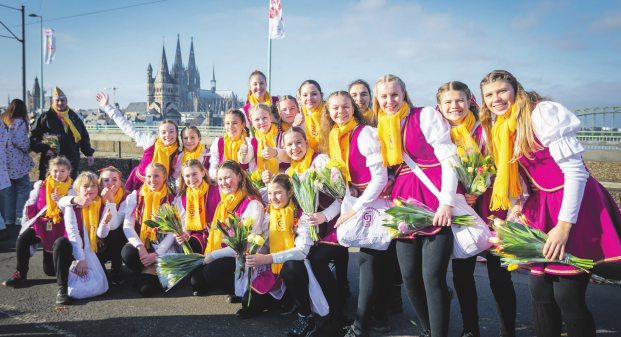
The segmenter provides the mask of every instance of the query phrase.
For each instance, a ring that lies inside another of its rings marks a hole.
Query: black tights
[[[211,288],[218,288],[230,295],[235,295],[235,278],[236,262],[234,257],[225,257],[223,258],[217,259],[206,265],[202,265],[191,272],[189,277],[191,285],[195,291],[202,290],[207,290]]]
[[[308,258],[315,276],[325,296],[329,306],[330,318],[334,320],[344,320],[343,307],[341,300],[339,289],[339,284],[330,270],[329,265],[330,261],[335,260],[340,256],[349,254],[347,248],[339,245],[319,244],[312,251]],[[340,268],[336,268],[338,273]]]
[[[68,284],[69,269],[74,259],[73,254],[73,248],[71,243],[68,239],[64,237],[59,237],[55,242],[53,246],[53,258],[55,270],[57,271],[56,276],[58,285],[66,288]]]
[[[144,266],[140,259],[140,255],[139,254],[138,249],[131,244],[125,244],[121,251],[121,255],[122,259],[126,266],[130,269],[136,274],[142,273]]]
[[[488,275],[491,289],[494,296],[500,329],[500,336],[504,336],[515,337],[515,325],[517,305],[515,292],[511,278],[511,274],[505,267],[501,267],[501,262],[499,257],[495,256],[490,253],[486,253]],[[458,298],[462,315],[463,325],[463,329],[476,335],[480,335],[476,287],[474,277],[474,272],[476,265],[476,256],[465,259],[452,259],[453,281],[454,287]]]
[[[35,229],[29,228],[24,231],[17,239],[16,247],[17,265],[16,270],[19,271],[22,278],[27,278],[27,274],[29,270],[30,246],[40,243],[41,241],[36,235]],[[56,276],[54,267],[53,254],[52,252],[43,251],[43,270],[46,275],[52,277]]]
[[[390,300],[390,296],[392,285],[392,264],[388,263],[390,254],[387,250],[383,251],[365,248],[361,248],[358,257],[358,262],[360,273],[358,304],[354,325],[365,332],[367,328],[370,316],[372,315],[381,321],[387,321],[387,307]]]
[[[414,239],[409,240],[405,239],[398,240],[396,248],[404,284],[407,294],[424,329],[431,331],[432,336],[447,336],[450,318],[450,301],[446,279],[446,275],[453,247],[453,235],[451,227],[442,227],[437,234],[429,236],[418,236]]]
[[[112,270],[118,270],[122,265],[122,259],[121,254],[123,247],[127,244],[127,239],[123,231],[122,225],[117,228],[117,229],[110,231],[107,237],[103,241],[105,245],[103,250],[101,250],[97,253],[98,259],[99,259],[104,270],[106,270],[105,265],[106,261],[110,261]]]

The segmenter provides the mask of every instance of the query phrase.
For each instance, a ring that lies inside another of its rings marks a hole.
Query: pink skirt
[[[614,200],[605,188],[591,176],[587,180],[582,201],[576,222],[572,227],[565,251],[576,257],[590,259],[597,264],[617,261],[621,261],[621,242],[619,235],[621,228],[621,213]],[[534,192],[523,206],[522,212],[531,222],[531,226],[547,233],[556,226],[563,196],[563,189],[550,193],[539,191]],[[536,263],[531,266],[531,273],[538,275],[546,273],[558,275],[573,275],[582,273],[582,271],[568,265],[557,263]]]
[[[125,184],[125,187],[129,193],[138,190],[143,186],[144,182],[144,181],[139,178],[138,175],[138,171],[139,167],[137,165],[131,172]]]
[[[281,277],[274,274],[270,268],[262,273],[253,280],[251,286],[252,290],[259,294],[265,294],[269,292],[274,289],[281,287],[283,281]]]
[[[337,221],[340,216],[340,214],[328,222],[320,225],[320,228],[323,227],[320,231],[320,236],[321,240],[317,243],[323,244],[327,244],[341,246],[338,242],[337,235],[337,231],[334,227]],[[323,236],[322,233],[326,233]]]

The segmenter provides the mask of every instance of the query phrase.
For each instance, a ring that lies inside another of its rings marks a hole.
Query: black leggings
[[[330,317],[334,320],[343,320],[345,317],[343,313],[343,303],[342,305],[339,289],[339,285],[333,274],[330,270],[329,265],[330,261],[335,260],[340,256],[346,254],[348,255],[348,248],[338,245],[320,244],[313,248],[312,253],[307,257],[310,263],[314,274],[325,296],[329,306]],[[337,268],[337,274],[339,269]]]
[[[53,246],[53,257],[54,265],[56,272],[57,281],[58,285],[66,288],[68,284],[69,269],[74,259],[73,254],[73,248],[71,243],[68,239],[64,237],[59,237],[55,242]]]
[[[542,276],[531,274],[529,277],[529,287],[531,294],[532,300],[539,303],[557,303],[563,318],[576,319],[591,315],[586,303],[585,294],[592,274],[585,273],[565,276],[548,274],[547,273]]]
[[[235,295],[235,278],[236,262],[234,257],[225,257],[223,258],[217,259],[206,265],[200,266],[191,272],[189,277],[191,285],[195,291],[200,290],[207,290],[211,288],[218,288],[230,295]]]
[[[123,261],[128,268],[137,274],[142,273],[143,268],[146,268],[141,261],[138,249],[131,244],[128,243],[124,245],[121,251],[121,256]]]
[[[308,287],[309,283],[309,278],[304,262],[291,260],[284,263],[280,274],[286,287],[286,291],[293,299],[301,315],[307,316],[311,313],[310,296]],[[276,301],[269,293],[261,294],[252,291],[249,308],[253,310],[265,310]],[[245,308],[248,303],[249,290],[245,293],[242,304]]]
[[[488,275],[491,289],[494,296],[499,323],[501,336],[515,337],[515,325],[517,305],[515,292],[511,278],[511,273],[505,267],[501,267],[501,263],[500,258],[486,251],[487,267]],[[478,335],[480,334],[477,300],[477,294],[474,276],[474,272],[476,265],[476,256],[465,259],[452,259],[453,281],[454,287],[458,298],[462,315],[463,325],[463,329]]]
[[[122,265],[122,259],[121,254],[123,247],[127,244],[127,239],[123,231],[122,225],[117,229],[110,231],[107,237],[103,241],[105,245],[103,250],[99,249],[101,250],[97,253],[98,260],[99,259],[104,270],[106,270],[105,265],[106,261],[111,261],[111,268],[114,270],[118,270]]]
[[[387,306],[391,299],[390,296],[392,285],[392,265],[389,261],[390,255],[388,250],[383,251],[365,248],[361,248],[358,257],[358,262],[360,273],[358,304],[354,325],[363,331],[367,330],[368,323],[371,315],[377,318],[381,321],[387,321]]]
[[[406,239],[398,240],[396,248],[402,275],[407,294],[424,329],[431,331],[432,336],[447,336],[450,319],[450,301],[446,279],[446,275],[453,247],[453,235],[451,227],[442,227],[438,234],[427,236],[420,235],[413,239]]]
[[[28,228],[17,238],[16,249],[17,265],[16,270],[19,271],[22,278],[27,278],[27,274],[29,270],[30,246],[40,243],[41,241],[36,235],[35,229]],[[46,275],[52,277],[56,276],[55,270],[54,268],[53,253],[44,251],[43,252],[43,270]]]

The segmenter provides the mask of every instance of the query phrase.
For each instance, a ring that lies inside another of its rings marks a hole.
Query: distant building
[[[38,77],[35,77],[35,81],[33,86],[32,93],[32,95],[30,91],[27,92],[27,102],[28,111],[30,112],[35,111],[39,111],[40,109],[40,87],[38,79]]]

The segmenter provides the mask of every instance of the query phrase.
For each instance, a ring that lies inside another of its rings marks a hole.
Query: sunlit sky
[[[370,0],[352,1],[282,0],[286,38],[272,41],[272,95],[294,94],[302,81],[311,78],[318,81],[326,95],[336,90],[345,89],[352,80],[362,78],[373,84],[380,76],[391,73],[400,76],[406,83],[415,105],[435,105],[435,94],[439,86],[448,81],[459,80],[467,83],[479,97],[479,83],[483,76],[494,69],[504,69],[513,73],[527,90],[535,90],[573,109],[589,107],[621,105],[621,1],[522,1],[506,2],[475,0],[471,1],[408,1]],[[149,0],[71,1],[11,0],[0,3],[9,6],[26,6],[26,13],[42,14],[44,26],[56,30],[57,53],[53,63],[44,67],[44,86],[49,91],[56,84],[66,93],[72,108],[95,108],[94,95],[105,87],[117,87],[116,100],[123,108],[131,102],[146,102],[146,71],[150,62],[156,73],[164,42],[170,67],[173,62],[178,33],[180,38],[183,61],[187,66],[192,36],[203,89],[208,89],[214,63],[218,89],[233,89],[239,96],[246,96],[248,75],[255,69],[267,71],[268,51],[268,0],[236,1],[172,0],[97,14],[45,22],[48,20],[153,1]],[[9,98],[21,98],[21,43],[2,37],[0,43],[0,106]],[[26,42],[27,89],[31,90],[35,76],[40,76],[40,33],[38,19],[26,17]],[[0,20],[20,37],[21,13],[0,6]],[[0,35],[11,35],[5,29],[1,29]]]

